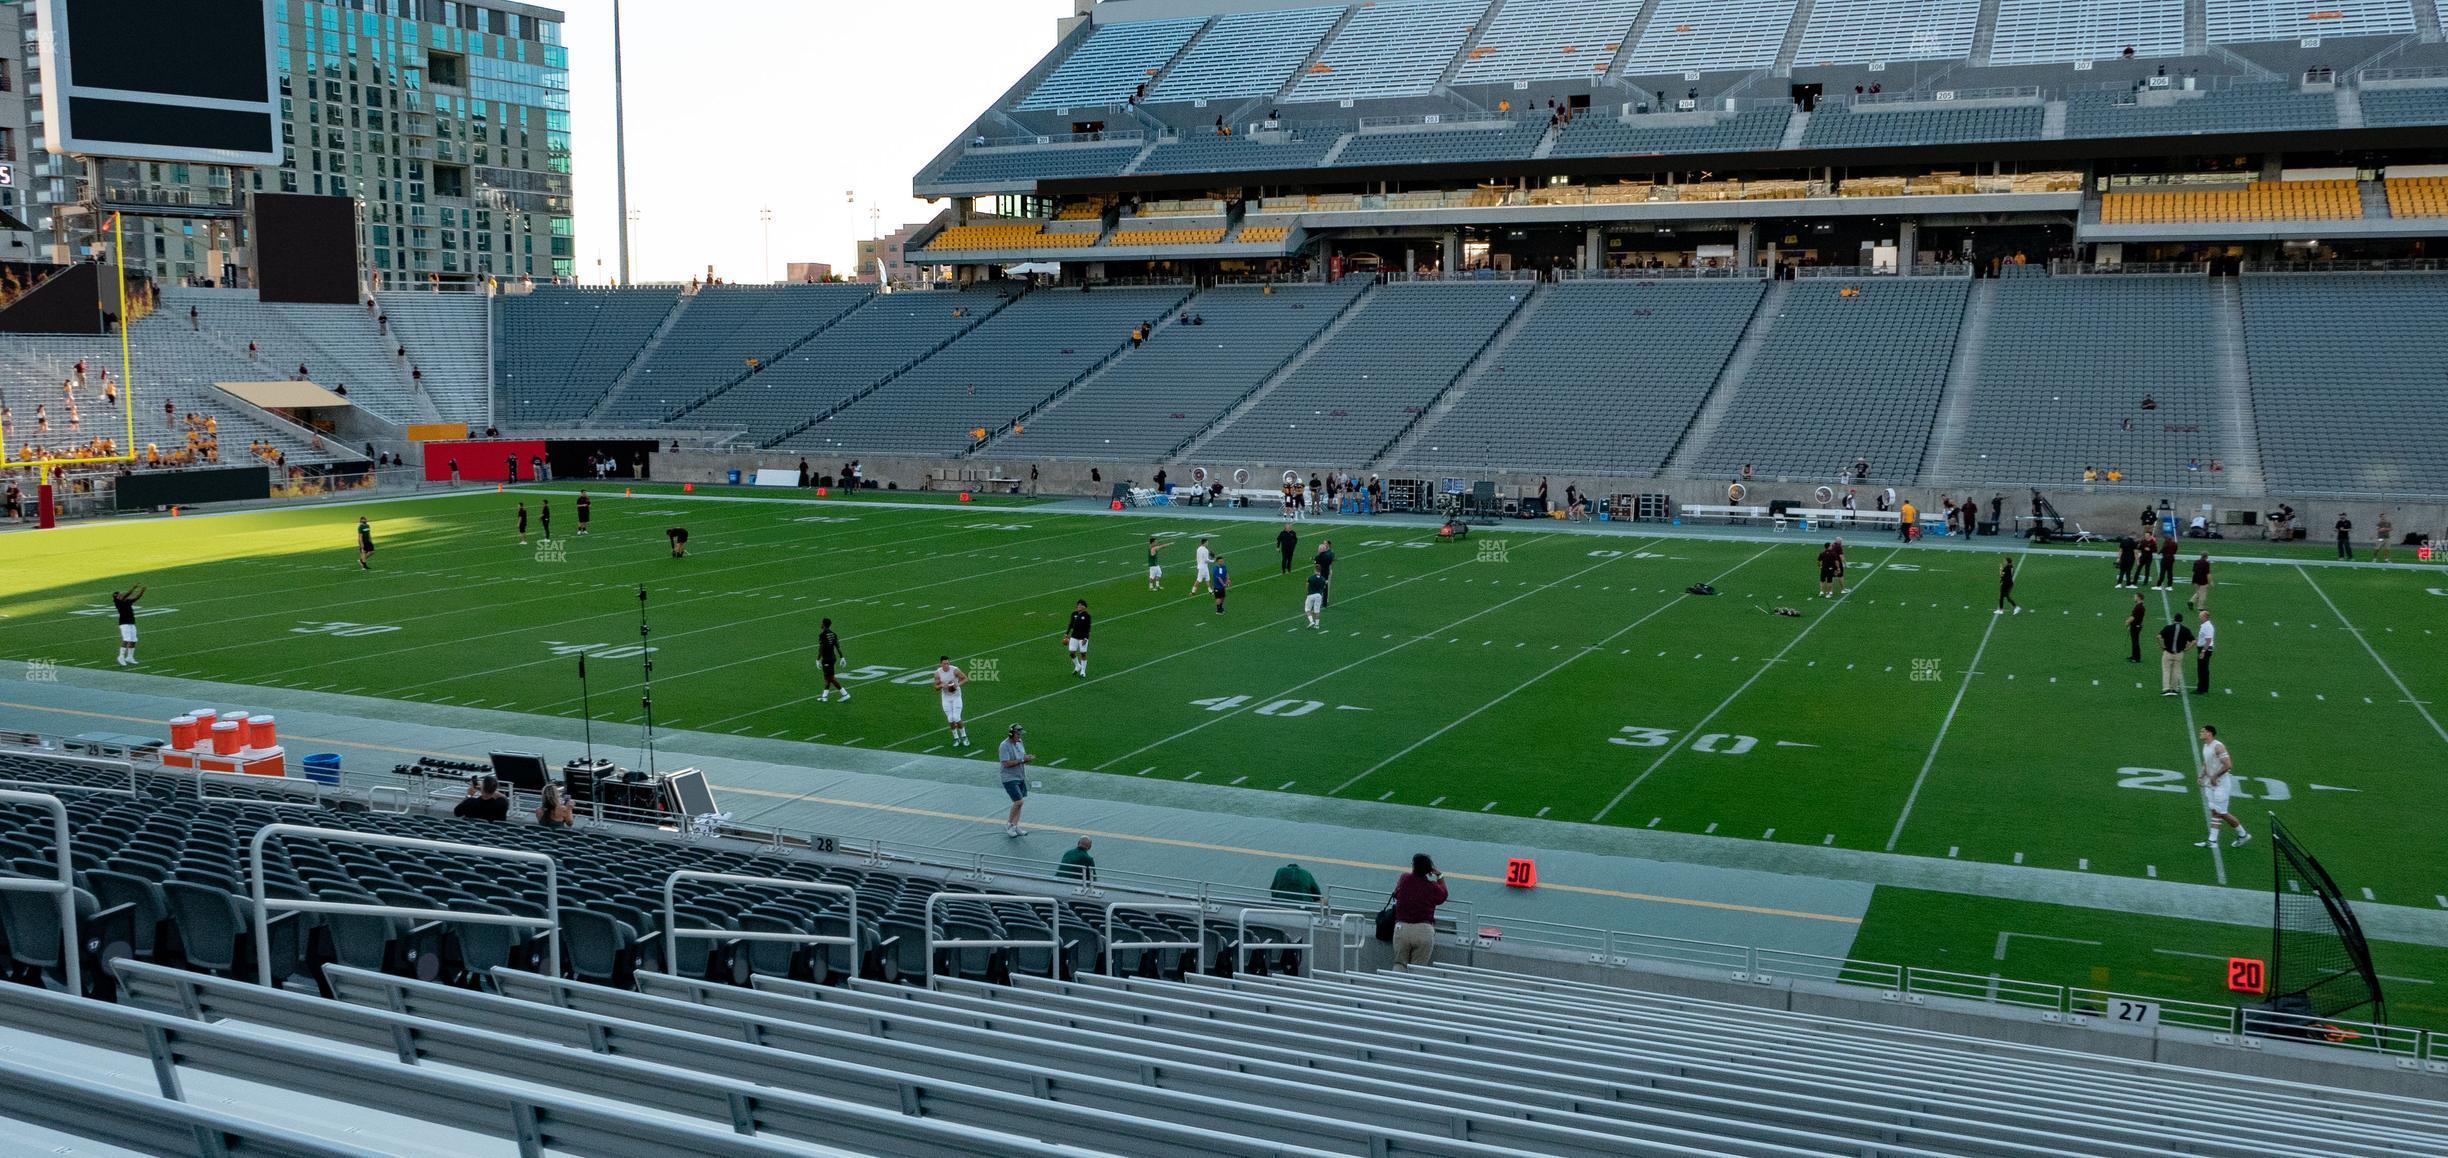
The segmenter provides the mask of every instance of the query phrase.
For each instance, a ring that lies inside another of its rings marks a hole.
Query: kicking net
[[[2275,870],[2273,936],[2267,1007],[2276,1013],[2326,1018],[2353,1013],[2359,1021],[2384,1022],[2383,994],[2366,938],[2342,891],[2313,856],[2273,817],[2270,825]]]

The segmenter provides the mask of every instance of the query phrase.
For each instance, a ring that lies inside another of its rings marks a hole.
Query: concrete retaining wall
[[[2380,515],[2386,512],[2400,535],[2418,532],[2448,538],[2448,503],[2369,499],[2348,501],[2296,499],[2282,494],[2251,496],[2156,491],[2135,486],[2079,483],[2044,491],[2069,524],[2112,536],[2137,528],[2145,505],[2156,510],[2163,499],[2183,527],[2205,502],[2211,505],[2210,521],[2232,539],[2261,539],[2260,516],[2283,501],[2292,503],[2310,540],[2325,542],[2340,510],[2355,522],[2357,549],[2366,551]],[[1026,479],[1032,464],[1039,470],[1038,494],[1105,497],[1114,482],[1149,483],[1158,468],[1157,464],[995,458],[877,457],[860,459],[865,477],[879,488],[892,484],[903,490],[958,489],[964,479],[979,490],[993,477]],[[653,454],[652,478],[665,482],[720,483],[732,468],[749,477],[757,468],[794,469],[801,455],[790,451],[709,452],[685,450]],[[1722,481],[1546,475],[1552,501],[1561,502],[1565,485],[1576,484],[1602,498],[1615,494],[1667,494],[1678,509],[1690,504],[1727,504],[1728,484]],[[2007,523],[2029,511],[2030,488],[2025,486],[1897,487],[1898,494],[1926,510],[1939,509],[1945,496],[1977,498],[1985,516],[1990,498],[2002,496]],[[1762,506],[1781,499],[1815,507],[1821,485],[1840,496],[1845,488],[1813,480],[1757,480],[1747,486],[1744,504]],[[1248,470],[1252,487],[1279,484],[1287,464],[1166,463],[1168,481],[1185,486],[1194,466],[1203,465],[1228,484],[1235,470]],[[1541,475],[1466,475],[1495,482],[1502,493],[1535,492]],[[1871,510],[1884,483],[1856,486],[1858,509]],[[843,462],[809,457],[811,469],[826,476],[838,472]],[[2224,525],[2228,512],[2252,512],[2257,525]],[[1305,476],[1328,467],[1290,466]],[[1436,477],[1432,471],[1388,476]]]

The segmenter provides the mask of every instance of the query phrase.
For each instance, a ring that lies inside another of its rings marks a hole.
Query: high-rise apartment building
[[[361,265],[368,280],[389,288],[500,277],[573,277],[569,87],[562,12],[505,0],[273,0],[274,61],[279,74],[282,162],[279,168],[234,172],[218,166],[114,161],[99,165],[101,206],[125,214],[132,265],[166,281],[242,279],[252,264],[243,215],[247,192],[285,192],[348,197],[356,201]],[[39,256],[66,261],[92,240],[93,223],[80,207],[92,193],[84,164],[42,152],[33,4],[8,4],[24,51],[6,65],[25,80],[0,99],[29,105],[17,185]]]

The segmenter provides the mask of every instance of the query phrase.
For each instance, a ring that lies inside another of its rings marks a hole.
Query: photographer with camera
[[[454,807],[453,815],[460,818],[494,821],[506,821],[511,801],[501,792],[499,780],[491,775],[471,777],[466,797]]]
[[[563,786],[555,781],[544,786],[540,802],[535,814],[535,820],[538,825],[547,827],[568,828],[573,824],[574,812],[571,802]]]

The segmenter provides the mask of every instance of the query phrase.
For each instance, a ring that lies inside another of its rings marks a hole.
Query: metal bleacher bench
[[[1768,518],[1769,510],[1766,506],[1687,504],[1680,508],[1682,515],[1687,518],[1716,518],[1730,521]]]

